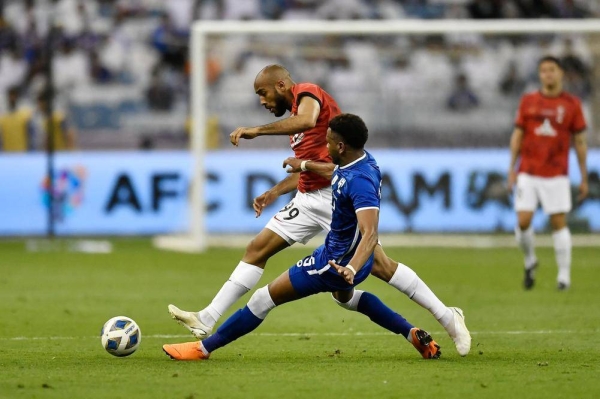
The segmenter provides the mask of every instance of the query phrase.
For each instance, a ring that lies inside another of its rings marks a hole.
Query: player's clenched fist
[[[241,127],[237,127],[230,135],[230,141],[234,146],[238,146],[240,138],[241,139],[253,139],[259,135],[256,132],[253,128]]]
[[[303,160],[301,159],[296,158],[292,157],[289,157],[283,161],[283,167],[286,168],[287,166],[286,172],[289,173],[294,173],[301,172],[301,164]]]

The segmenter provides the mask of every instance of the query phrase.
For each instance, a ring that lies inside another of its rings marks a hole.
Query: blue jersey
[[[362,157],[351,163],[335,169],[332,178],[332,216],[331,229],[325,240],[325,249],[330,260],[334,260],[341,265],[345,265],[349,262],[362,238],[358,227],[357,212],[368,209],[379,209],[381,196],[381,174],[375,159],[366,151]]]
[[[351,290],[367,278],[372,268],[373,260],[373,253],[354,278],[354,284],[350,285],[343,278],[339,276],[336,270],[328,265],[328,261],[332,260],[341,265],[347,265],[353,256],[362,238],[358,226],[357,212],[368,209],[379,209],[380,203],[381,174],[375,160],[369,153],[365,152],[364,156],[345,166],[336,168],[332,177],[332,205],[333,209],[331,229],[326,238],[325,244],[316,249],[312,254],[297,262],[297,264],[289,269],[290,280],[298,296],[303,297],[321,292],[330,292]]]

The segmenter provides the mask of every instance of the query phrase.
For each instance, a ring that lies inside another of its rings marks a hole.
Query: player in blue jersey
[[[387,307],[374,294],[354,289],[367,278],[373,265],[373,253],[378,242],[378,225],[380,201],[381,175],[375,160],[364,148],[369,133],[361,118],[351,114],[341,114],[330,120],[327,135],[327,148],[336,167],[332,177],[332,218],[331,227],[324,244],[281,275],[268,285],[257,290],[252,296],[246,307],[233,314],[214,334],[202,341],[163,345],[164,352],[175,360],[199,360],[208,359],[211,353],[257,328],[272,309],[279,305],[322,292],[331,292],[336,301],[349,310],[356,310],[368,316],[372,321],[389,330],[406,338],[426,359],[438,358],[441,353],[440,348],[427,332],[412,325],[401,316]]]

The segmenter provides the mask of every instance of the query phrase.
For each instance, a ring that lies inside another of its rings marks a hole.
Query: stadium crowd
[[[450,18],[580,18],[600,16],[600,3],[595,1],[559,0],[244,0],[38,0],[6,1],[0,4],[0,113],[5,116],[25,108],[32,110],[22,120],[31,126],[29,149],[43,148],[43,116],[38,102],[47,87],[44,72],[48,62],[48,43],[54,50],[51,68],[61,123],[78,129],[82,148],[185,146],[185,126],[189,126],[189,86],[190,68],[188,48],[192,20],[264,20]],[[378,134],[371,145],[423,145],[423,135],[432,134],[429,145],[445,146],[457,142],[454,132],[477,145],[504,145],[519,95],[535,83],[535,59],[548,52],[563,58],[568,89],[585,100],[593,94],[592,71],[595,55],[584,35],[494,37],[471,34],[418,37],[384,37],[366,40],[359,37],[229,37],[213,41],[209,58],[210,106],[215,118],[214,127],[226,136],[234,126],[265,122],[251,86],[255,73],[267,63],[285,63],[298,81],[309,80],[322,85],[336,97],[344,109],[363,115]],[[57,27],[49,39],[51,17]],[[430,116],[432,111],[441,116],[434,121]],[[399,142],[397,132],[407,132]]]

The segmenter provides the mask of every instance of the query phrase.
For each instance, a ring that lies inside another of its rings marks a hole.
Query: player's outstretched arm
[[[335,169],[335,165],[333,163],[319,162],[304,160],[292,157],[290,157],[283,161],[283,167],[286,168],[287,166],[286,173],[298,173],[302,171],[308,171],[316,173],[330,180],[332,176]]]
[[[578,200],[583,201],[587,197],[589,190],[588,183],[587,160],[587,141],[586,137],[585,132],[580,132],[575,134],[573,138],[574,145],[578,161],[579,169],[580,169],[581,181],[579,188],[579,193]]]
[[[317,120],[320,113],[320,106],[318,101],[308,95],[301,98],[298,108],[297,114],[270,124],[254,127],[239,127],[230,134],[230,142],[235,146],[239,145],[239,139],[251,139],[263,135],[292,135],[303,132],[316,126]]]
[[[378,241],[378,231],[379,209],[364,209],[357,212],[358,227],[362,237],[354,255],[346,267],[335,264],[335,261],[329,261],[329,264],[336,269],[338,273],[350,284],[353,284],[353,280],[355,275],[364,265],[374,251]]]
[[[296,189],[298,184],[299,178],[299,173],[293,173],[262,194],[255,198],[253,202],[253,208],[254,208],[256,217],[258,217],[262,214],[262,210],[266,207],[273,203],[279,196],[284,195]]]
[[[510,151],[511,155],[508,173],[508,180],[507,185],[509,190],[512,190],[516,182],[517,177],[516,166],[517,160],[520,153],[521,146],[523,138],[523,130],[519,127],[515,127],[510,140]]]

